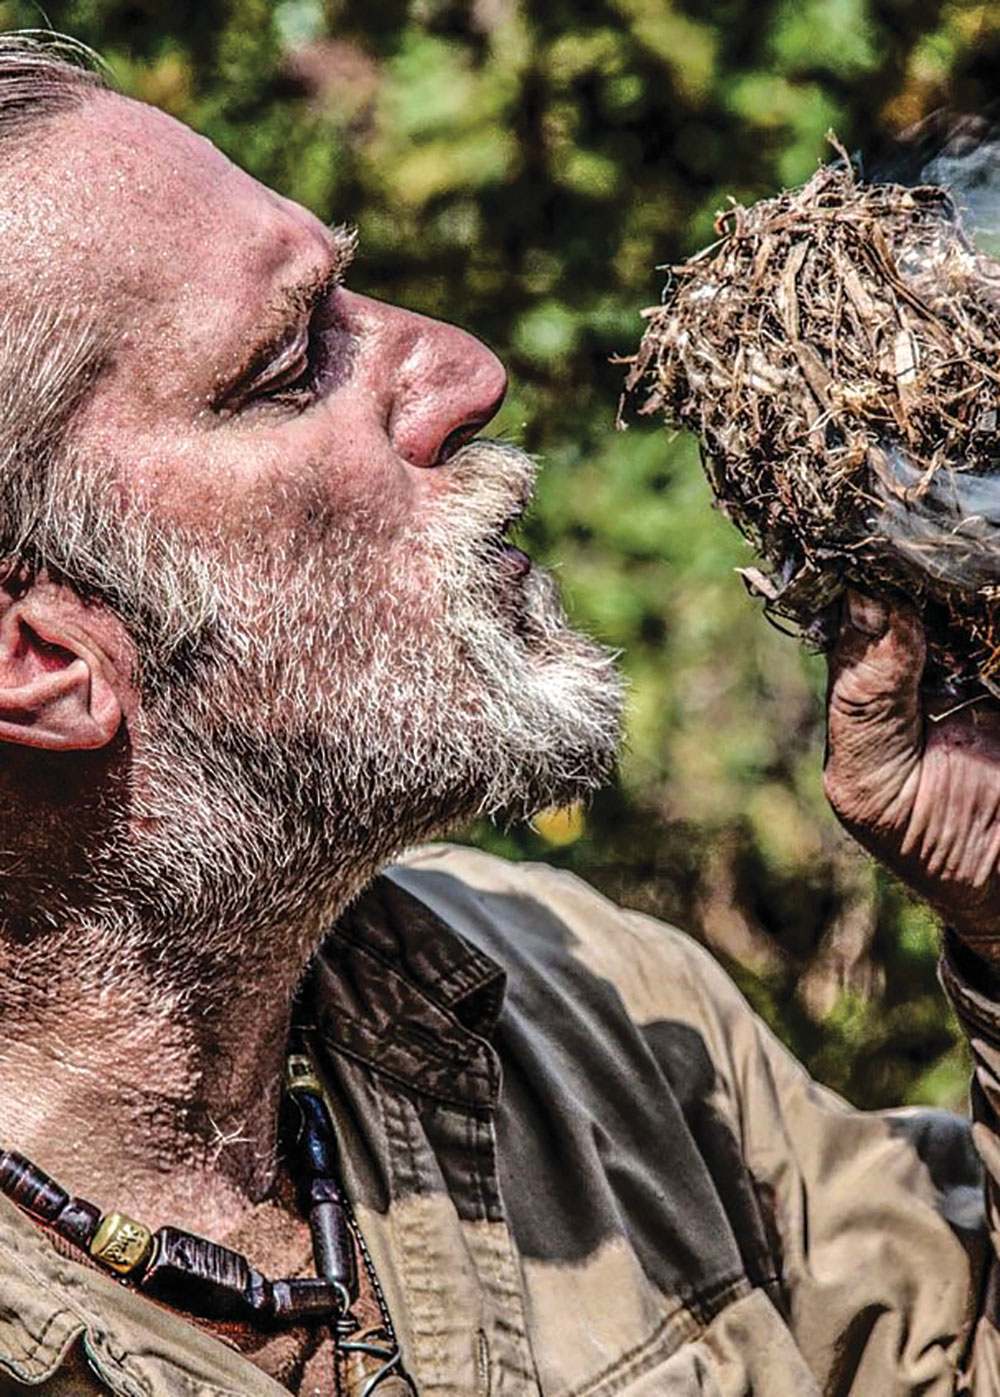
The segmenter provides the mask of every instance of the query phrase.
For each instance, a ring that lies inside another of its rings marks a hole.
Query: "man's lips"
[[[513,581],[519,581],[526,577],[532,566],[532,562],[529,556],[514,545],[504,540],[502,544],[501,561],[504,572]]]
[[[530,494],[526,492],[515,504],[505,519],[499,531],[499,541],[501,561],[505,574],[513,581],[521,581],[532,568],[532,561],[526,553],[511,542],[509,535],[522,518],[530,498]]]

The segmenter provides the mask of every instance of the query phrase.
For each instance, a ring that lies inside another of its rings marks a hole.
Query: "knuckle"
[[[906,709],[897,692],[893,690],[872,691],[853,684],[834,687],[830,700],[830,712],[844,724],[859,727],[878,727],[898,720],[905,715]]]

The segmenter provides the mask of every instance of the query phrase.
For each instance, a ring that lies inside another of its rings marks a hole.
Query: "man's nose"
[[[507,374],[500,360],[474,336],[456,326],[342,290],[350,320],[361,329],[362,355],[367,361],[363,372],[384,406],[387,431],[396,453],[415,466],[431,467],[441,463],[458,446],[486,424],[497,413],[506,392]]]

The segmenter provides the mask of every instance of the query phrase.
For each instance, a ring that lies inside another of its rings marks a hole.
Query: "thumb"
[[[923,745],[923,718],[920,689],[926,650],[922,626],[913,610],[871,598],[849,589],[846,593],[841,633],[829,657],[828,740],[825,782],[827,795],[840,818],[850,827],[884,824],[920,762]]]

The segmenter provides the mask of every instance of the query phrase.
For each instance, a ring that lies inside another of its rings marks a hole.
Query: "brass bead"
[[[316,1074],[310,1057],[304,1054],[290,1054],[286,1061],[286,1091],[293,1092],[300,1090],[322,1095],[322,1089],[321,1084]]]
[[[152,1234],[144,1225],[118,1212],[109,1212],[102,1219],[90,1245],[90,1253],[99,1263],[120,1274],[129,1274],[144,1264],[149,1258],[153,1245]]]

